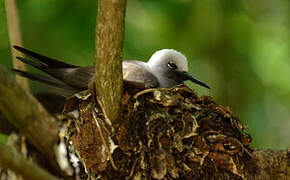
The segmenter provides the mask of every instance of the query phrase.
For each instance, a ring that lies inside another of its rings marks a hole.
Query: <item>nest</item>
[[[208,96],[198,97],[194,91],[183,85],[168,89],[147,89],[138,93],[130,92],[125,92],[122,101],[122,112],[117,124],[111,125],[110,121],[103,115],[100,107],[87,91],[83,92],[68,99],[64,111],[69,118],[66,123],[66,139],[74,148],[84,168],[83,176],[96,178],[109,179],[200,179],[218,178],[222,176],[226,179],[243,178],[242,173],[244,166],[241,162],[245,158],[252,159],[252,151],[249,146],[252,138],[242,130],[246,129],[238,119],[234,117],[229,109],[217,104]]]

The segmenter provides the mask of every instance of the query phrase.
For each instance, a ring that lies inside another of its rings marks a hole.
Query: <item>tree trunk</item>
[[[115,121],[119,115],[120,109],[120,100],[122,95],[123,85],[122,67],[122,63],[123,55],[122,57],[123,47],[124,34],[125,18],[125,14],[126,4],[127,0],[98,0],[98,10],[96,30],[96,40],[95,69],[96,92],[98,97],[97,98],[107,118],[107,121]]]

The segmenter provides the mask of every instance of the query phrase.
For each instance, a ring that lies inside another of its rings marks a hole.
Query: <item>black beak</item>
[[[210,89],[210,87],[204,83],[200,81],[188,73],[189,72],[183,71],[175,71],[183,78],[184,82],[185,80],[189,80],[197,84],[207,88]]]

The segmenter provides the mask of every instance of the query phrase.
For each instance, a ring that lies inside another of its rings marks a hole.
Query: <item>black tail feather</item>
[[[63,89],[72,90],[76,90],[76,89],[58,80],[57,79],[50,76],[46,76],[46,75],[32,73],[26,72],[16,69],[11,69],[15,72],[21,76],[28,78],[32,80],[38,81],[52,86],[58,87]]]
[[[32,66],[42,71],[47,73],[52,76],[53,76],[57,75],[51,72],[57,71],[61,69],[57,68],[52,68],[47,66],[46,64],[40,63],[38,61],[36,62],[33,61],[25,58],[20,57],[16,57],[16,58],[24,63]],[[60,77],[55,77],[58,78]],[[54,71],[52,70],[54,69]]]
[[[15,49],[32,58],[40,63],[40,64],[45,65],[49,67],[58,68],[70,68],[79,67],[59,61],[42,55],[36,53],[21,47],[17,46],[13,46]]]
[[[17,59],[26,64],[28,64],[38,69],[40,69],[44,66],[45,66],[47,65],[40,64],[28,59],[20,57],[16,57]]]
[[[29,73],[30,72],[25,72],[15,69],[13,70],[20,75],[28,78],[34,80],[42,82],[65,89],[82,90],[87,88],[89,82],[93,76],[94,69],[92,66],[86,67],[81,67],[68,64],[46,57],[23,48],[18,46],[13,47],[18,50],[24,54],[32,58],[31,60],[26,58],[18,57],[16,58],[26,64],[28,64],[48,74],[49,76],[45,75]]]

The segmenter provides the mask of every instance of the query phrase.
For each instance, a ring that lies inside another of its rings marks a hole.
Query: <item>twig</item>
[[[58,178],[57,178],[46,171],[42,169],[35,164],[33,162],[26,159],[14,149],[2,143],[0,143],[0,155],[1,153],[0,160],[0,166],[3,168],[7,168],[21,175],[24,179],[35,180],[40,180],[38,179],[47,180],[58,180]]]
[[[21,33],[19,22],[19,17],[17,7],[15,1],[16,0],[5,0],[5,4],[6,12],[8,27],[10,42],[11,50],[12,54],[13,66],[15,69],[25,70],[25,64],[15,58],[18,56],[22,56],[22,54],[11,47],[14,45],[22,46]],[[29,91],[29,85],[27,79],[22,77],[18,75],[16,75],[16,79],[17,81],[20,85],[23,88],[27,91]]]
[[[93,117],[95,121],[99,133],[104,146],[105,146],[106,149],[109,157],[109,159],[113,168],[114,168],[114,170],[118,171],[118,169],[116,165],[110,152],[110,149],[104,136],[102,130],[100,123],[98,122],[98,118],[96,116],[96,112],[94,108],[93,111]]]

